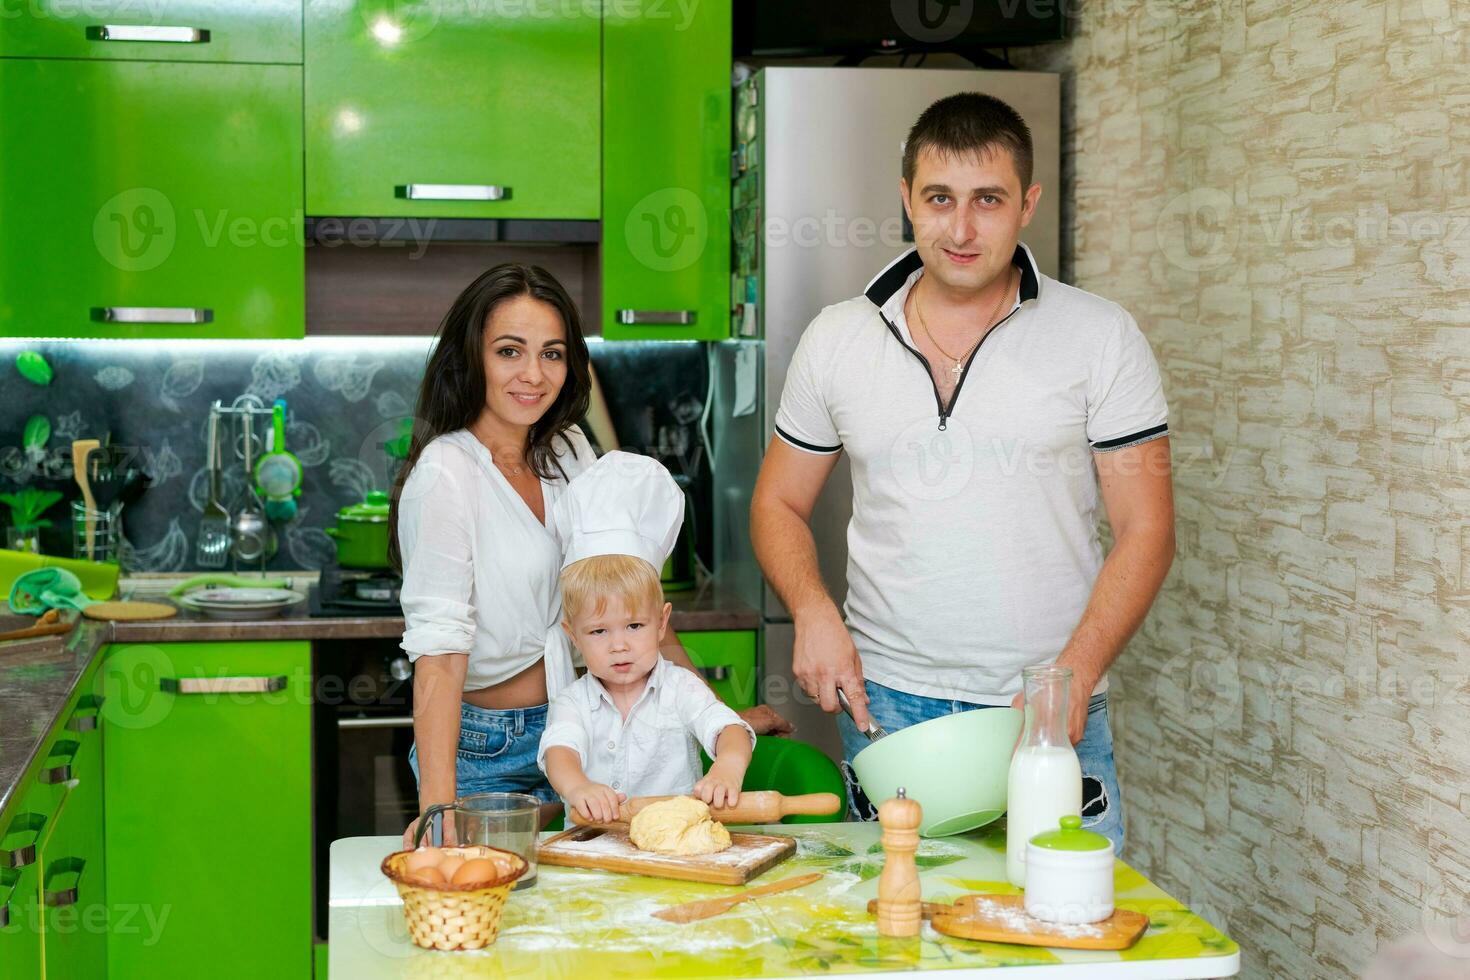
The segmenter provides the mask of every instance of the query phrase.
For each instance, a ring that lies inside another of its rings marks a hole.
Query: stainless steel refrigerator
[[[972,90],[994,95],[1018,109],[1032,131],[1035,152],[1034,179],[1044,187],[1037,214],[1023,236],[1044,273],[1056,276],[1059,223],[1060,78],[1050,73],[945,69],[774,67],[756,72],[736,89],[736,175],[734,184],[732,318],[739,339],[712,345],[710,430],[714,476],[715,578],[759,608],[763,616],[763,698],[797,724],[798,736],[841,758],[835,723],[794,686],[791,674],[794,628],[789,614],[761,577],[749,540],[749,506],[759,464],[771,435],[789,361],[804,329],[824,306],[858,295],[875,274],[912,244],[900,198],[901,154],[908,131],[925,107],[948,94]],[[839,605],[846,599],[846,531],[851,513],[850,472],[845,458],[840,460],[815,510],[812,525],[824,581]]]

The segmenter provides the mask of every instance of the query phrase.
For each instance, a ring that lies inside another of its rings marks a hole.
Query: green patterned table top
[[[735,893],[733,888],[587,870],[541,867],[535,887],[512,893],[496,945],[479,953],[437,953],[416,949],[409,940],[394,889],[377,870],[382,857],[399,847],[395,837],[351,838],[333,842],[329,948],[331,976],[356,979],[460,977],[727,977],[857,974],[884,976],[923,970],[959,970],[954,976],[1005,968],[1024,968],[1026,978],[1074,977],[1089,980],[1233,976],[1239,969],[1239,950],[1233,941],[1120,861],[1115,870],[1116,906],[1148,914],[1151,927],[1132,948],[1119,952],[1064,950],[963,940],[937,934],[927,923],[917,940],[880,938],[865,905],[876,896],[883,856],[877,824],[838,823],[757,828],[762,832],[790,834],[798,839],[798,854],[752,882],[759,885],[815,870],[825,873],[819,882],[791,892],[753,900],[712,919],[678,926],[651,916],[664,906]],[[918,854],[924,900],[946,902],[968,892],[1015,894],[1005,875],[1003,822],[969,835],[922,841]]]

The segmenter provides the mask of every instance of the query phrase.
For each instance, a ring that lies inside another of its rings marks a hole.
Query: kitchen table
[[[1239,948],[1233,941],[1121,861],[1115,868],[1117,906],[1147,913],[1151,927],[1132,948],[1119,952],[1065,950],[960,940],[937,934],[926,922],[920,937],[907,940],[880,938],[865,905],[875,896],[883,858],[877,823],[835,823],[762,827],[761,832],[790,834],[798,839],[798,853],[751,883],[764,884],[811,871],[825,872],[822,881],[791,892],[749,901],[722,915],[682,926],[651,917],[654,911],[667,905],[736,893],[736,888],[542,865],[536,885],[511,894],[496,945],[475,953],[430,952],[411,944],[395,888],[378,870],[382,858],[401,846],[397,837],[340,838],[331,845],[329,972],[333,979],[551,977],[555,978],[777,976],[853,974],[894,977],[919,971],[944,971],[944,977],[991,976],[998,970],[1015,970],[1019,979],[1134,980],[1229,977],[1239,970]],[[1004,821],[968,835],[922,841],[918,855],[925,901],[947,901],[967,892],[1016,893],[1005,880]]]

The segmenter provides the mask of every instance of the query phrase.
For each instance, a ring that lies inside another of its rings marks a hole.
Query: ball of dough
[[[705,803],[692,797],[682,796],[650,804],[634,815],[630,823],[629,838],[636,847],[653,852],[672,855],[702,855],[722,851],[731,847],[731,837],[725,826],[711,818],[709,808]]]

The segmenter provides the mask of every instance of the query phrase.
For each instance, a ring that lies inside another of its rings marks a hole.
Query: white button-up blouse
[[[403,562],[401,599],[406,625],[401,646],[415,662],[420,656],[459,653],[469,654],[465,690],[477,690],[505,681],[546,656],[549,697],[572,679],[568,647],[559,624],[562,616],[559,583],[561,552],[554,526],[543,525],[493,463],[489,450],[465,429],[434,438],[424,449],[403,487],[398,510],[398,533]],[[550,523],[566,483],[595,461],[595,454],[582,431],[574,425],[555,444],[566,479],[541,480],[545,513]]]

